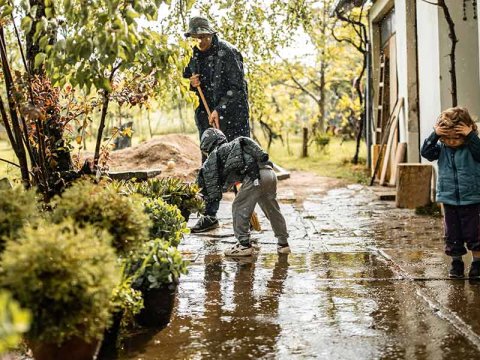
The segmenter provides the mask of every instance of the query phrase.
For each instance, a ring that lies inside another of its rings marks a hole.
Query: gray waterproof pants
[[[277,180],[276,175],[270,167],[260,168],[260,184],[255,186],[252,180],[247,176],[243,182],[242,185],[233,202],[232,209],[232,213],[234,234],[236,238],[242,245],[247,246],[250,242],[250,219],[257,202],[270,222],[275,236],[278,240],[278,244],[287,244],[288,234],[285,221],[276,198],[277,186]]]

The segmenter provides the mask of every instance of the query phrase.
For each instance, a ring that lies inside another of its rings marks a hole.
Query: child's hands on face
[[[454,127],[455,133],[458,135],[464,136],[464,137],[468,136],[473,129],[473,127],[471,126],[469,126],[462,122],[459,123],[459,124]]]
[[[450,135],[451,130],[447,127],[438,125],[439,124],[435,124],[434,126],[434,130],[437,135],[441,137]]]

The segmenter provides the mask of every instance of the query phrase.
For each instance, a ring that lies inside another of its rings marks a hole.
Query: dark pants
[[[444,205],[445,253],[450,256],[461,256],[467,253],[466,245],[469,250],[474,251],[480,251],[480,204],[475,204],[471,205],[462,205],[458,206],[448,205]]]

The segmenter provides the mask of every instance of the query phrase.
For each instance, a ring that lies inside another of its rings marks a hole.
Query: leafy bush
[[[143,299],[142,295],[140,291],[132,288],[132,284],[133,277],[123,274],[122,280],[114,289],[112,294],[112,298],[113,312],[117,312],[121,313],[122,321],[121,321],[124,326],[126,326],[133,323],[134,315],[138,314],[144,306]]]
[[[126,255],[133,251],[139,249],[144,240],[148,238],[148,230],[151,225],[149,217],[144,211],[142,197],[138,195],[124,196],[110,187],[104,187],[90,183],[86,181],[79,181],[70,188],[65,191],[62,196],[54,199],[56,203],[52,216],[53,222],[58,223],[69,217],[73,218],[79,225],[91,224],[99,228],[108,230],[113,237],[112,245],[117,251],[118,255]]]
[[[6,287],[21,304],[32,312],[33,322],[28,335],[31,339],[59,344],[72,337],[79,337],[88,341],[101,338],[105,327],[109,323],[112,292],[119,280],[116,268],[117,257],[109,244],[111,237],[106,231],[101,232],[91,226],[77,227],[71,219],[59,224],[40,224],[37,229],[26,227],[17,241],[8,243],[2,258],[1,267],[2,271],[1,278],[2,285]]]
[[[150,238],[160,238],[168,242],[174,246],[178,246],[183,235],[184,234],[189,233],[185,222],[179,210],[176,206],[169,204],[158,198],[156,199],[147,199],[144,204],[146,213],[147,211],[153,224],[150,230]]]
[[[144,249],[145,258],[142,264],[139,263],[136,269],[133,269],[135,273],[134,277],[133,288],[143,291],[159,288],[163,285],[178,282],[180,275],[187,273],[187,268],[188,262],[183,260],[180,252],[175,247],[171,246],[166,242],[159,239],[155,239],[147,243]]]
[[[317,133],[313,139],[317,147],[320,151],[325,151],[330,142],[330,137],[328,134],[322,133]]]
[[[0,253],[4,247],[4,242],[6,238],[15,238],[19,231],[27,222],[31,223],[38,219],[39,213],[37,206],[37,202],[34,190],[26,191],[19,187],[16,188],[4,190],[0,190]]]
[[[30,312],[20,307],[17,301],[13,300],[9,292],[2,290],[4,291],[0,291],[0,355],[6,351],[15,347],[21,342],[21,334],[28,331],[31,319]]]
[[[123,184],[127,192],[140,194],[151,199],[160,198],[167,203],[178,207],[182,215],[187,219],[191,213],[202,212],[204,208],[204,202],[200,195],[200,190],[197,184],[183,183],[180,179],[174,178],[154,178],[141,183],[127,182]]]

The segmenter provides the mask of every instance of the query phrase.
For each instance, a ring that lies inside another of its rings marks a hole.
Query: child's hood
[[[227,143],[227,139],[223,132],[217,129],[213,128],[207,128],[202,135],[201,139],[200,146],[201,151],[208,154],[221,145]]]

